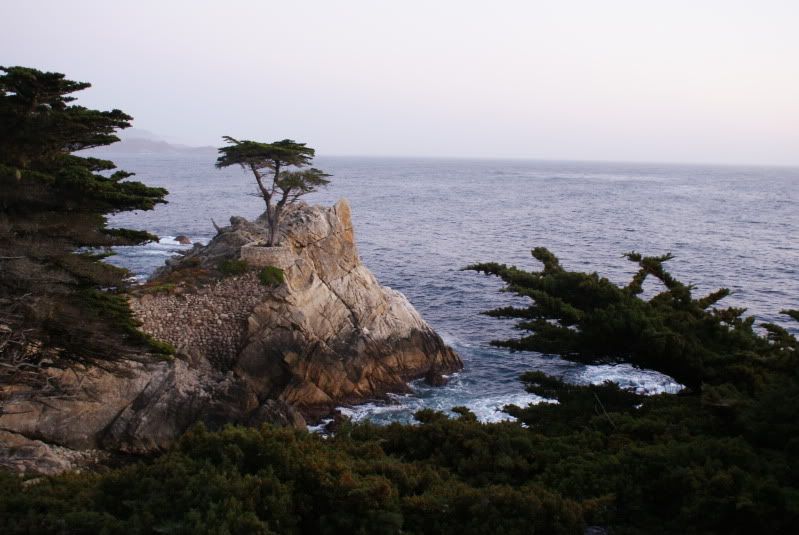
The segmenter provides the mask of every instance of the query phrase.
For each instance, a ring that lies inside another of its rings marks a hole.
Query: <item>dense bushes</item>
[[[639,396],[612,385],[574,386],[532,371],[522,378],[530,391],[560,403],[508,409],[535,434],[546,439],[540,452],[561,448],[565,455],[548,461],[540,473],[529,477],[571,499],[607,499],[612,506],[605,521],[618,531],[673,532],[683,531],[740,533],[793,531],[799,518],[799,342],[783,327],[764,323],[765,337],[753,329],[754,318],[742,318],[743,310],[710,308],[730,293],[726,288],[698,299],[691,296],[691,288],[674,279],[662,266],[671,256],[645,257],[633,252],[626,256],[641,267],[629,285],[621,289],[598,275],[565,271],[551,252],[536,248],[532,255],[545,265],[541,272],[528,272],[496,264],[481,264],[470,268],[501,276],[513,293],[532,298],[530,307],[493,310],[489,315],[520,319],[516,326],[527,333],[519,339],[496,341],[495,345],[556,353],[564,358],[583,362],[626,361],[673,375],[689,387],[679,395]],[[647,301],[640,298],[643,281],[651,274],[664,285],[664,290]],[[795,320],[797,311],[783,311]]]
[[[378,430],[365,430],[367,436],[355,437],[347,430],[328,440],[310,433],[264,427],[260,430],[233,428],[212,434],[199,427],[188,433],[173,450],[149,464],[136,464],[102,475],[72,475],[43,480],[27,487],[13,476],[5,475],[0,482],[0,530],[4,533],[51,532],[202,533],[450,533],[458,535],[488,533],[581,533],[580,505],[533,485],[514,487],[503,483],[474,486],[448,468],[429,462],[418,462],[387,454],[370,434]]]
[[[239,259],[226,259],[218,263],[217,270],[225,276],[232,276],[241,275],[245,273],[250,269],[246,261]]]
[[[611,307],[622,317],[644,319],[627,327],[639,341],[654,335],[637,331],[635,325],[657,326],[685,351],[656,351],[657,359],[621,340],[605,340],[606,358],[622,347],[630,360],[649,359],[659,368],[683,369],[688,379],[700,374],[695,387],[677,395],[640,396],[611,384],[576,386],[534,371],[521,378],[529,391],[559,402],[507,409],[520,421],[483,425],[465,408],[455,408],[456,419],[428,409],[417,413],[418,425],[342,424],[331,438],[291,430],[230,428],[214,434],[196,427],[172,451],[155,460],[112,470],[102,475],[67,475],[27,484],[13,476],[0,476],[0,531],[7,533],[47,532],[302,533],[581,533],[585,526],[601,526],[613,533],[792,533],[799,522],[799,379],[797,340],[783,328],[771,324],[763,337],[737,311],[705,309],[723,291],[705,300],[692,300],[689,289],[670,279],[659,263],[641,259],[642,266],[669,282],[665,292],[646,302],[638,298],[635,287],[619,288],[596,276],[563,271],[552,254],[538,249],[546,270],[530,274],[510,268],[482,266],[512,281],[511,289],[523,295],[534,285],[539,289],[531,308],[501,314],[532,320],[547,316],[553,330],[522,339],[517,345],[559,340],[559,326],[571,325],[568,348],[586,348],[584,325],[595,335],[618,332],[606,310]]]

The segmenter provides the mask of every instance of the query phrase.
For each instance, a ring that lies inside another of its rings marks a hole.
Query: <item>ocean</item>
[[[455,406],[467,406],[483,421],[507,419],[502,407],[543,401],[525,392],[518,376],[527,370],[540,370],[579,384],[612,380],[643,393],[676,392],[681,386],[665,375],[624,365],[585,366],[566,362],[555,356],[528,352],[511,352],[489,346],[489,341],[516,335],[511,322],[480,315],[481,311],[524,301],[502,292],[499,280],[461,269],[470,263],[492,261],[538,270],[529,250],[540,245],[550,249],[567,269],[598,273],[626,285],[637,267],[621,255],[634,250],[648,255],[675,254],[667,266],[678,279],[694,285],[697,296],[725,286],[734,292],[720,304],[743,307],[760,322],[775,322],[799,333],[778,311],[799,306],[799,168],[548,161],[319,157],[314,164],[333,175],[330,187],[306,197],[307,202],[328,205],[343,197],[351,202],[356,240],[362,260],[382,284],[403,292],[435,330],[462,356],[466,367],[443,387],[433,388],[415,381],[412,393],[341,410],[355,420],[367,419],[380,423],[411,420],[415,410],[428,407],[446,411]],[[110,226],[144,229],[159,235],[162,241],[138,247],[118,247],[110,262],[126,267],[141,281],[182,247],[172,239],[180,233],[205,244],[215,233],[211,220],[222,226],[234,214],[254,219],[264,209],[251,177],[239,169],[215,170],[213,154],[165,155],[106,155],[146,184],[169,189],[168,203],[150,211],[125,212],[110,217]],[[657,284],[647,281],[647,296],[658,292]]]

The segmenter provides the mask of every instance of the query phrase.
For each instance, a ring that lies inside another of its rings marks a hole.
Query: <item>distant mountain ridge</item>
[[[217,148],[210,146],[193,146],[167,142],[156,135],[146,130],[132,128],[125,131],[119,132],[120,141],[111,145],[87,150],[86,154],[100,155],[115,154],[216,154]]]

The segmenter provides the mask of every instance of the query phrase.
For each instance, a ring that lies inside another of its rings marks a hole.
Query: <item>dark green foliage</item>
[[[514,533],[582,533],[585,525],[599,525],[615,534],[726,533],[793,533],[799,520],[799,360],[796,338],[775,324],[761,337],[748,320],[736,325],[737,312],[723,319],[721,311],[701,309],[680,283],[659,272],[674,291],[642,302],[634,291],[599,282],[598,276],[566,272],[553,256],[537,250],[548,266],[544,276],[503,268],[521,288],[540,283],[541,310],[549,310],[551,318],[576,327],[576,345],[580,347],[580,327],[606,303],[614,304],[624,317],[633,309],[668,326],[679,310],[689,310],[675,336],[721,344],[729,350],[726,359],[713,350],[698,352],[698,370],[712,370],[712,380],[677,395],[640,396],[611,384],[577,386],[535,371],[521,377],[529,391],[557,402],[506,409],[520,421],[482,425],[466,407],[454,407],[455,419],[429,409],[416,414],[419,425],[342,424],[329,439],[292,430],[230,428],[216,434],[198,428],[186,435],[172,451],[154,461],[111,470],[101,475],[67,475],[24,486],[17,477],[0,475],[0,530],[4,533],[122,532],[233,533],[449,533],[453,534]],[[726,324],[732,319],[726,333],[705,338],[706,325]],[[501,313],[513,317],[537,317],[539,308]],[[663,257],[652,262],[638,259],[648,270],[659,271]],[[746,360],[735,356],[739,348],[747,348]],[[108,303],[111,317],[123,311]],[[718,292],[704,302],[720,300]],[[586,283],[572,289],[575,280]]]
[[[516,326],[530,333],[519,339],[495,342],[501,346],[557,353],[565,358],[589,363],[610,360],[627,361],[673,375],[691,388],[678,395],[639,396],[612,384],[575,386],[534,371],[521,377],[529,391],[559,402],[507,409],[535,435],[538,471],[515,467],[520,482],[532,480],[583,503],[587,521],[608,524],[618,533],[715,533],[792,533],[799,519],[799,347],[796,338],[780,325],[764,324],[765,337],[754,331],[752,318],[742,319],[741,309],[708,309],[730,293],[725,288],[697,300],[691,296],[691,288],[674,279],[662,266],[672,256],[645,257],[633,252],[626,256],[641,267],[628,287],[620,288],[597,275],[564,271],[550,252],[537,248],[532,254],[546,265],[542,272],[528,272],[497,264],[482,264],[469,267],[502,277],[510,291],[533,300],[527,308],[507,308],[489,312],[492,316],[522,319]],[[661,281],[666,289],[648,301],[639,298],[644,280],[651,274]],[[409,433],[402,438],[407,444],[419,441]],[[450,453],[437,453],[439,462],[447,462]],[[588,505],[592,500],[605,505],[593,511]],[[496,475],[502,471],[494,467],[486,472]],[[796,319],[796,313],[782,312]]]
[[[125,340],[135,345],[142,345],[148,347],[151,351],[163,355],[175,355],[175,349],[168,343],[159,341],[139,330],[139,322],[134,318],[129,306],[126,295],[93,289],[85,289],[79,295],[79,306],[83,320],[89,320],[89,325],[93,325],[101,320],[113,328],[118,337],[117,342],[121,347],[125,347]],[[84,333],[76,334],[75,330],[81,327],[74,327],[70,333],[63,333],[63,340],[74,338],[75,347],[66,347],[75,352],[90,355],[87,348],[82,348],[86,341],[103,334],[89,329]],[[110,346],[115,341],[107,341]],[[89,343],[87,347],[91,348],[93,344]]]
[[[275,287],[284,283],[284,274],[283,270],[274,266],[267,266],[259,272],[259,279],[262,284],[269,287]]]
[[[300,143],[287,139],[270,143],[266,143],[247,140],[237,140],[229,136],[223,137],[230,144],[219,149],[220,154],[215,165],[220,168],[232,165],[239,165],[249,170],[252,169],[273,171],[288,166],[302,167],[310,164],[315,154],[315,150],[309,147],[304,143]]]
[[[582,533],[581,506],[535,485],[514,486],[498,482],[475,486],[455,469],[387,453],[372,434],[380,431],[371,427],[347,429],[326,440],[306,432],[265,427],[258,429],[231,428],[212,434],[199,427],[186,434],[172,451],[153,461],[117,469],[102,475],[67,475],[24,486],[17,477],[0,474],[0,530],[4,533],[153,533],[170,532],[179,533],[350,534],[479,534],[500,532],[508,535],[534,533]],[[480,427],[472,421],[454,425]]]
[[[114,132],[129,125],[130,117],[118,110],[98,111],[74,105],[71,94],[90,85],[65,79],[63,75],[22,67],[0,68],[0,241],[0,322],[13,330],[15,343],[0,343],[0,360],[14,368],[3,367],[3,377],[10,368],[15,381],[25,379],[16,373],[21,365],[30,372],[43,364],[90,358],[111,358],[152,345],[128,329],[128,321],[117,314],[108,315],[96,311],[98,289],[116,289],[124,287],[128,272],[101,262],[109,246],[136,244],[157,238],[145,232],[106,228],[106,214],[127,210],[150,209],[162,201],[167,191],[127,180],[131,173],[116,171],[113,162],[70,154],[79,150],[105,145],[118,140]],[[125,302],[109,294],[107,304],[114,310],[128,308]],[[92,252],[77,252],[80,247],[89,247]]]
[[[0,94],[2,101],[0,110],[0,161],[17,168],[29,168],[37,163],[60,158],[66,154],[84,149],[106,145],[118,141],[114,131],[129,126],[130,117],[119,110],[105,111],[90,110],[70,103],[76,99],[71,94],[90,87],[89,83],[66,80],[63,74],[46,72],[24,67],[0,68],[6,74],[0,77]],[[94,163],[90,171],[101,170],[100,166]],[[114,166],[106,164],[101,169],[110,169]]]
[[[595,273],[589,274],[564,271],[550,251],[538,247],[532,254],[545,265],[542,272],[528,272],[497,264],[480,264],[468,268],[500,276],[508,285],[508,290],[533,300],[527,308],[506,308],[490,311],[491,316],[521,319],[517,326],[530,333],[520,339],[496,341],[496,345],[518,350],[530,350],[558,354],[568,359],[583,362],[624,361],[669,374],[691,389],[699,389],[702,384],[725,382],[730,376],[720,376],[734,366],[738,371],[737,386],[749,390],[761,379],[752,364],[758,353],[769,349],[766,340],[754,335],[751,329],[752,320],[740,318],[743,311],[734,308],[706,310],[730,293],[725,288],[700,299],[692,298],[691,288],[674,279],[662,266],[672,256],[644,257],[637,253],[628,253],[627,258],[638,263],[640,269],[628,287],[620,288]],[[648,301],[639,298],[643,283],[648,276],[657,277],[665,289]]]
[[[316,151],[302,143],[287,139],[270,143],[234,139],[229,136],[224,136],[229,145],[218,149],[220,154],[216,163],[217,169],[237,165],[253,174],[258,188],[258,195],[264,199],[266,210],[266,217],[270,230],[268,246],[276,245],[279,238],[279,226],[282,213],[285,207],[294,203],[302,196],[313,192],[329,183],[327,179],[330,175],[310,166]]]
[[[246,261],[239,259],[225,259],[218,264],[217,268],[224,276],[232,276],[241,275],[245,273],[250,269]]]
[[[124,241],[126,245],[138,245],[153,241],[158,241],[159,237],[148,232],[144,231],[128,229],[114,229],[103,229],[103,233],[114,237]]]

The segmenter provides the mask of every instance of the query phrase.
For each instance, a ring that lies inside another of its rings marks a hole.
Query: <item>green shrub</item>
[[[244,274],[248,271],[249,267],[246,261],[238,259],[229,259],[219,262],[218,269],[224,276],[232,276]]]
[[[284,273],[282,269],[274,266],[265,266],[259,273],[259,279],[262,284],[268,287],[275,287],[284,283]]]
[[[114,228],[110,229],[102,229],[103,234],[117,238],[124,243],[132,245],[140,245],[149,242],[157,242],[159,237],[151,233],[145,231],[119,228]]]
[[[95,474],[68,474],[25,485],[21,478],[0,471],[0,533],[173,533],[352,534],[441,533],[464,535],[498,532],[508,535],[535,533],[580,534],[583,530],[580,504],[535,485],[512,487],[502,483],[471,484],[455,470],[386,454],[376,436],[354,439],[342,433],[328,439],[303,431],[263,426],[260,430],[230,427],[214,434],[198,426],[188,432],[173,449],[159,458]],[[480,425],[455,422],[456,427]],[[446,428],[430,427],[444,433]]]

